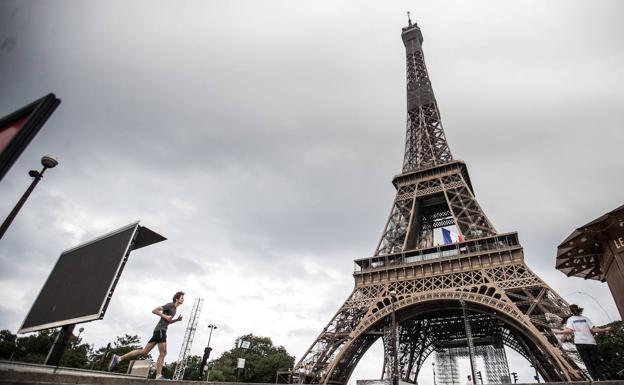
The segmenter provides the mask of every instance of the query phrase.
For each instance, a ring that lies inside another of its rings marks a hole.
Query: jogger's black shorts
[[[155,330],[152,337],[148,342],[149,343],[153,343],[151,342],[157,343],[161,343],[166,342],[166,338],[167,338],[166,334],[166,330]]]

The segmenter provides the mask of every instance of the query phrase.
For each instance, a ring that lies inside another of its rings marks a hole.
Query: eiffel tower
[[[513,349],[529,361],[546,381],[567,381],[583,379],[581,372],[550,331],[568,314],[567,303],[525,264],[522,247],[515,232],[499,233],[477,202],[466,164],[453,158],[444,133],[437,104],[425,64],[422,48],[423,38],[420,28],[410,20],[408,26],[402,29],[402,39],[406,49],[407,75],[407,129],[402,172],[391,181],[397,191],[386,225],[372,257],[355,260],[355,288],[294,368],[293,382],[345,385],[359,361],[373,343],[382,337],[385,355],[382,377],[414,384],[425,360],[433,353],[439,370],[439,384],[458,383],[456,363],[458,357],[469,357],[473,366],[477,355],[485,358],[487,382],[510,383],[509,371],[503,346]],[[434,229],[451,228],[459,234],[458,240],[450,244],[434,245]]]

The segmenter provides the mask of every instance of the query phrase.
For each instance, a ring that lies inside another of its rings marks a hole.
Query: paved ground
[[[52,384],[95,385],[179,385],[201,384],[200,382],[188,381],[161,381],[151,380],[120,374],[86,370],[79,370],[67,368],[57,368],[41,365],[23,364],[5,361],[0,361],[0,385],[48,385]],[[624,385],[624,380],[620,381],[586,382],[553,383],[549,383],[549,385]],[[225,383],[211,382],[210,385],[255,385],[249,384]]]

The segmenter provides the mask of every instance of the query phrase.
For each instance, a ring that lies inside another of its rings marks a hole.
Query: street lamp
[[[436,380],[435,366],[435,362],[432,362],[433,379],[434,385],[437,385]]]
[[[73,341],[73,344],[72,349],[74,349],[78,343],[80,336],[84,330],[83,326],[78,329],[78,332],[77,337],[76,335]]]
[[[55,167],[58,165],[58,161],[53,157],[49,155],[46,155],[41,158],[41,163],[43,167],[42,171],[30,170],[28,175],[34,178],[31,184],[13,209],[7,217],[0,227],[0,238],[1,240],[10,225],[36,186],[39,181],[43,176],[46,169]]]
[[[204,372],[206,372],[206,380],[208,380],[209,373],[210,371],[208,365],[208,361],[212,348],[210,348],[210,344],[212,333],[214,329],[217,329],[217,325],[211,324],[207,326],[210,330],[209,339],[206,347],[204,350],[204,354],[201,362],[200,369],[200,375],[203,375]]]
[[[398,354],[396,328],[396,310],[395,312],[396,291],[392,290],[389,293],[391,299],[392,313],[392,340],[393,362],[392,385],[399,385],[399,375]]]

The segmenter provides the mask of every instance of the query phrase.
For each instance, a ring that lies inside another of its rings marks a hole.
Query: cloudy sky
[[[192,353],[200,354],[207,341],[209,322],[219,325],[211,341],[217,355],[231,347],[235,337],[248,332],[271,337],[299,359],[353,288],[353,259],[372,255],[395,194],[390,179],[401,170],[406,117],[404,49],[399,35],[409,9],[423,31],[426,60],[453,155],[467,162],[480,204],[500,232],[519,231],[528,265],[565,298],[586,308],[586,313],[598,324],[620,318],[606,284],[567,277],[554,269],[555,247],[576,227],[622,204],[624,93],[624,4],[615,1],[479,2],[261,1],[95,2],[0,1],[0,117],[52,91],[63,101],[61,105],[0,184],[0,215],[5,217],[31,180],[27,174],[45,153],[57,156],[61,165],[48,172],[0,244],[0,327],[16,331],[61,251],[136,220],[167,237],[167,241],[132,253],[104,320],[85,324],[84,340],[99,346],[124,333],[139,334],[146,342],[157,319],[149,312],[179,289],[187,291],[187,303],[179,311],[188,316],[194,297],[206,299]],[[377,377],[381,370],[381,347],[373,347],[350,380]],[[186,324],[171,326],[168,362],[176,359]],[[522,381],[531,379],[528,364],[512,354],[509,362]],[[425,369],[420,383],[431,383],[430,371]]]

